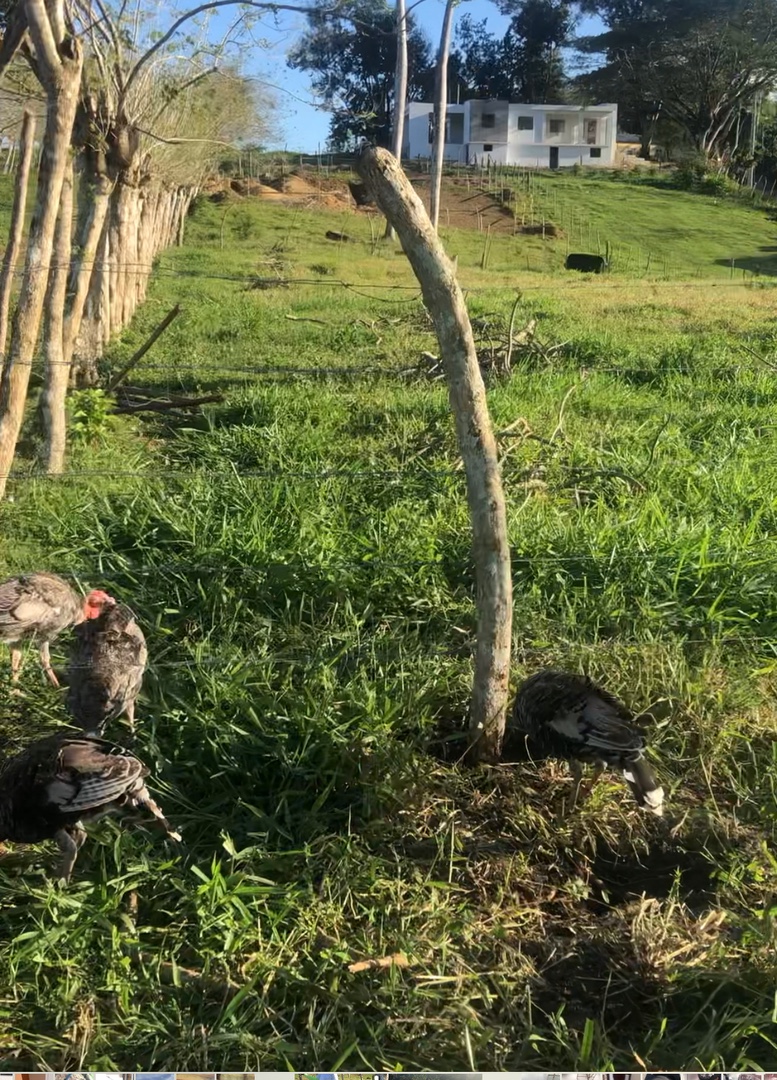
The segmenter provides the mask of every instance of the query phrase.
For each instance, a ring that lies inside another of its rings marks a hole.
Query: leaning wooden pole
[[[472,528],[477,590],[478,633],[470,726],[472,755],[478,760],[497,760],[504,733],[509,683],[512,603],[512,585],[505,502],[495,440],[486,401],[486,395],[465,302],[453,268],[422,204],[396,159],[386,150],[369,148],[361,154],[356,168],[382,212],[392,224],[420,284],[424,302],[434,322],[447,380],[460,451],[464,464]]]
[[[14,274],[22,241],[28,188],[33,153],[35,126],[35,119],[31,112],[24,110],[20,136],[21,156],[15,181],[10,234],[0,273],[0,376],[2,376],[4,354],[7,341],[10,305]]]

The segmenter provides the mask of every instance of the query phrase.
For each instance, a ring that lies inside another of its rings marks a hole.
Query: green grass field
[[[623,273],[591,280],[525,269],[524,253],[541,251],[542,240],[494,236],[488,270],[481,269],[482,234],[449,233],[471,310],[501,335],[520,288],[519,327],[533,317],[550,359],[517,362],[513,376],[488,387],[497,432],[521,418],[544,440],[500,437],[513,557],[515,681],[545,664],[585,670],[640,709],[655,705],[654,757],[668,795],[664,822],[634,810],[622,783],[606,776],[574,814],[563,812],[571,787],[565,767],[521,761],[471,771],[462,765],[475,619],[468,516],[444,385],[398,375],[436,345],[398,246],[372,246],[365,217],[241,203],[222,224],[223,208],[202,202],[191,219],[186,247],[163,254],[147,304],[105,361],[116,370],[176,301],[183,312],[131,377],[154,391],[223,391],[224,402],[190,418],[85,418],[64,479],[39,478],[32,410],[10,499],[0,505],[0,574],[35,567],[69,571],[133,604],[153,658],[138,712],[137,752],[153,767],[158,798],[185,841],[174,848],[157,829],[100,822],[80,856],[71,887],[62,893],[45,878],[54,850],[14,848],[0,858],[0,1067],[8,1068],[349,1069],[777,1068],[775,1029],[777,834],[777,472],[774,290],[727,278],[666,280]],[[24,699],[2,698],[0,728],[10,748],[66,719],[57,692],[45,686],[32,655],[24,668]],[[742,257],[769,243],[774,228],[764,213],[731,204],[727,211],[748,224]],[[688,208],[714,232],[724,211],[707,197],[678,195],[680,221]],[[629,186],[592,180],[620,218]],[[324,239],[325,229],[344,229],[365,243],[339,246]],[[705,248],[710,274],[731,243]],[[278,279],[278,287],[246,289],[246,276]],[[400,953],[403,963],[348,968]]]
[[[674,189],[671,174],[614,173],[589,170],[576,177],[561,172],[530,174],[517,184],[519,214],[535,222],[548,219],[563,227],[567,240],[564,250],[600,251],[610,244],[612,269],[616,274],[635,276],[742,280],[750,276],[769,278],[777,272],[777,226],[766,218],[769,207],[753,206],[730,197],[708,197]]]

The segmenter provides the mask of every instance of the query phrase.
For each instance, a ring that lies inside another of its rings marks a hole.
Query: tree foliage
[[[749,108],[756,97],[772,87],[777,76],[777,0],[583,0],[584,10],[601,15],[607,26],[605,33],[579,41],[579,46],[584,53],[604,55],[604,63],[581,79],[581,85],[589,91],[619,101],[622,124],[634,125],[642,132],[660,102],[662,115],[683,130],[689,144],[708,157],[724,157],[741,110]]]
[[[521,3],[511,2],[502,3],[503,13],[512,15],[509,33],[523,72],[521,82],[518,87],[518,96],[527,103],[549,102],[564,99],[566,81],[561,53],[561,49],[568,42],[574,23],[571,7],[565,0],[525,0]]]
[[[308,16],[308,28],[288,56],[288,66],[312,73],[312,88],[334,112],[330,124],[330,144],[337,149],[349,149],[364,138],[377,145],[390,147],[397,46],[394,8],[384,0],[346,0],[336,16],[327,16],[322,12],[328,0],[321,0]],[[434,77],[430,44],[410,13],[408,19],[408,100],[430,100]]]
[[[506,0],[501,6],[503,14],[512,16],[507,30],[501,38],[488,32],[486,20],[476,21],[469,15],[464,15],[459,24],[456,39],[456,48],[452,56],[453,75],[458,81],[461,98],[491,98],[530,103],[561,101],[565,98],[567,82],[561,49],[568,42],[573,25],[572,7],[563,0],[524,0],[520,3]]]

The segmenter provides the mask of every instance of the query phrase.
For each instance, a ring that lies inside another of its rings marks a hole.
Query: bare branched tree
[[[42,88],[46,102],[45,151],[40,170],[37,209],[28,246],[28,266],[20,298],[0,401],[0,459],[4,478],[9,473],[23,416],[31,359],[40,326],[68,148],[72,137],[78,181],[78,209],[63,318],[47,318],[45,352],[49,365],[57,363],[59,374],[49,372],[43,414],[47,436],[46,458],[49,471],[60,472],[64,465],[65,395],[75,350],[83,350],[89,379],[95,379],[97,361],[108,338],[127,323],[143,297],[154,256],[163,247],[182,238],[186,213],[220,136],[237,115],[234,71],[214,95],[213,80],[250,23],[252,12],[307,11],[306,7],[253,0],[216,0],[196,6],[170,20],[163,4],[110,7],[106,0],[18,0],[0,47],[0,75],[21,55]],[[226,32],[212,41],[207,16],[229,6],[238,12]],[[198,36],[188,38],[184,57],[178,47],[181,30],[200,17]],[[51,302],[62,292],[61,277],[48,283]],[[232,109],[225,104],[227,84],[232,97]],[[70,72],[77,65],[78,81]]]

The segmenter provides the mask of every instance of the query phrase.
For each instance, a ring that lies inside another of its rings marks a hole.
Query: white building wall
[[[511,148],[506,144],[501,144],[469,143],[469,164],[473,164],[476,160],[478,165],[488,162],[495,164],[511,164],[510,157]],[[492,146],[490,150],[484,149],[488,145]]]
[[[511,104],[508,109],[508,143],[470,142],[469,106],[468,102],[461,106],[449,106],[449,114],[464,115],[464,144],[446,143],[444,153],[446,161],[464,164],[477,162],[540,168],[550,168],[552,146],[558,149],[558,168],[567,168],[579,164],[588,167],[612,167],[616,159],[617,105],[597,109],[536,105]],[[429,140],[429,115],[432,110],[431,103],[409,103],[406,117],[405,156],[411,158],[430,158],[432,150]],[[592,157],[586,126],[587,120],[596,120],[598,127],[594,147],[601,151],[600,157]],[[560,133],[550,133],[548,121],[551,117],[565,120],[565,130]],[[534,120],[533,130],[518,130],[518,117],[531,115]]]
[[[430,158],[432,151],[432,147],[429,141],[429,116],[433,111],[433,104],[412,102],[408,104],[405,125],[403,156],[412,159],[419,158]],[[467,146],[465,141],[461,143],[446,143],[444,147],[444,160],[462,164],[467,164]],[[448,115],[464,115],[464,106],[448,106]],[[465,118],[464,127],[464,140],[467,136],[467,124]]]

